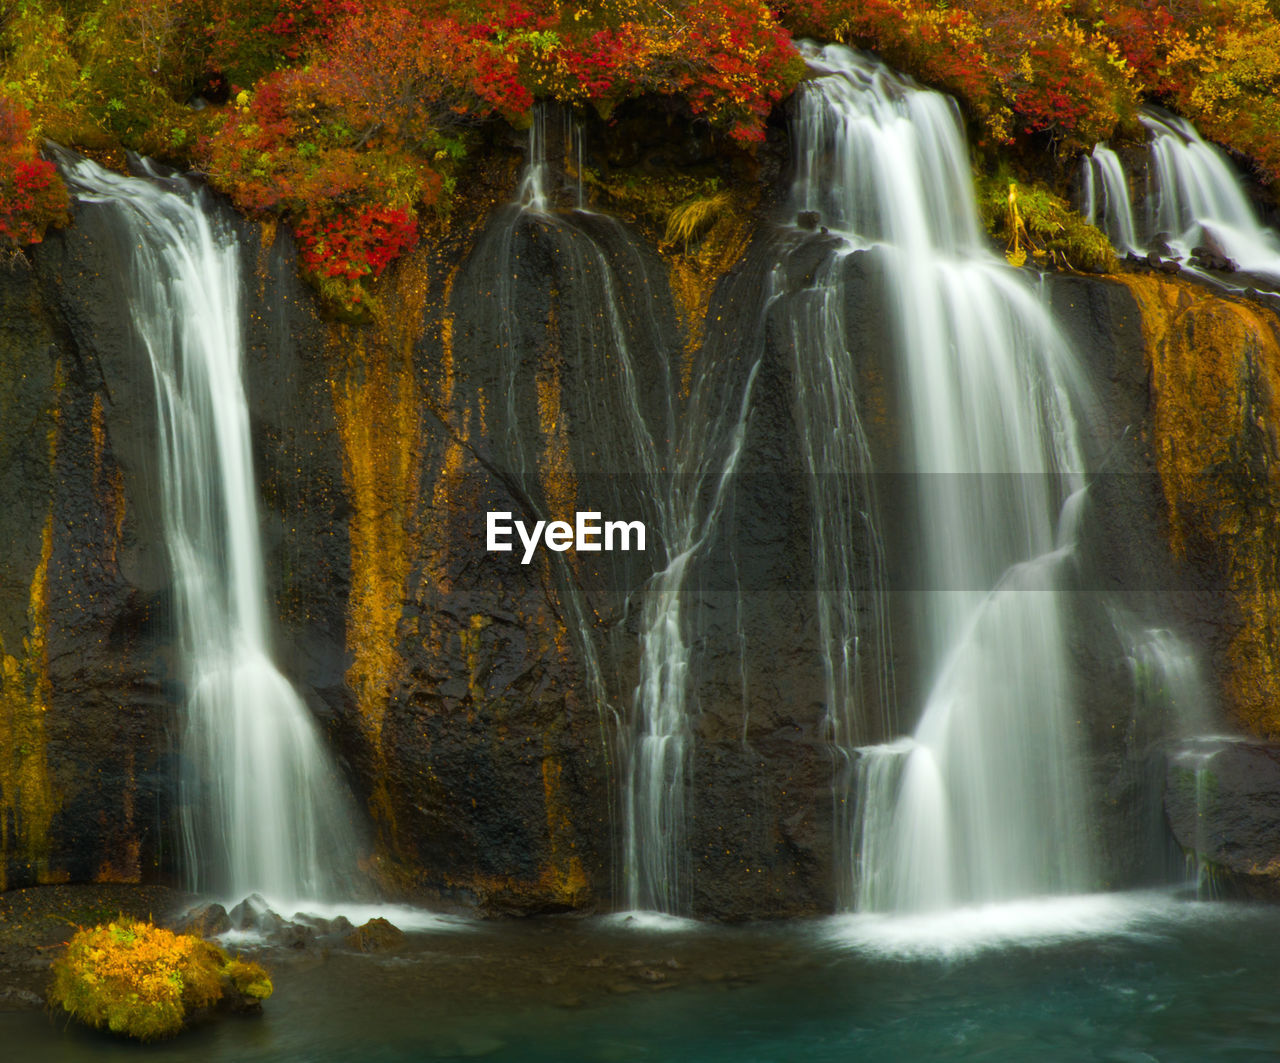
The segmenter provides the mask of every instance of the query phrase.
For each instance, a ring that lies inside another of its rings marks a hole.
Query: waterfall
[[[988,251],[978,220],[961,124],[955,103],[846,48],[805,46],[804,54],[819,76],[801,85],[793,134],[797,161],[793,204],[813,211],[852,248],[870,248],[884,269],[900,379],[900,413],[907,437],[906,468],[913,487],[914,527],[883,529],[920,575],[911,631],[929,686],[912,738],[844,751],[856,763],[858,808],[845,844],[860,848],[847,889],[861,910],[912,911],[1086,888],[1093,879],[1082,832],[1087,819],[1066,636],[1066,606],[1060,572],[1072,555],[1083,487],[1071,397],[1080,387],[1075,361],[1032,285]],[[804,357],[829,358],[829,350],[811,346]]]
[[[741,452],[757,360],[741,375],[737,359],[727,358],[691,369],[684,395],[679,337],[662,333],[664,280],[615,218],[583,208],[581,134],[570,124],[562,136],[579,169],[577,185],[557,191],[547,156],[548,111],[538,107],[530,131],[527,164],[516,196],[479,248],[473,264],[477,275],[493,278],[486,315],[495,325],[494,344],[504,353],[500,390],[506,405],[505,456],[536,519],[572,519],[554,509],[594,493],[589,508],[647,523],[650,576],[639,589],[638,671],[619,711],[609,698],[596,644],[598,622],[563,554],[558,579],[594,702],[613,735],[619,772],[620,902],[627,909],[686,915],[690,905],[687,789],[692,751],[692,636],[696,620],[690,578],[722,512]],[[545,372],[544,337],[518,310],[527,285],[547,285],[549,278],[548,320],[555,320],[565,371],[590,400],[574,406],[573,395],[565,394],[578,494],[554,500],[538,485],[544,431],[531,429],[521,411],[531,386],[530,376]],[[652,352],[657,360],[640,359],[638,352]],[[538,262],[531,272],[524,263],[535,256]]]
[[[1114,151],[1104,143],[1098,143],[1089,156],[1082,157],[1082,213],[1089,222],[1104,231],[1116,249],[1122,253],[1138,251],[1139,247],[1135,229],[1129,185],[1121,161]]]
[[[850,902],[845,885],[855,880],[851,862],[858,847],[849,843],[857,829],[853,814],[860,804],[857,757],[851,753],[861,742],[893,734],[897,724],[892,655],[891,621],[886,587],[884,543],[881,539],[875,469],[859,408],[858,375],[844,318],[845,266],[857,244],[847,236],[837,236],[813,276],[813,283],[791,305],[786,327],[794,354],[794,396],[804,467],[811,484],[811,551],[826,702],[824,725],[835,760],[833,811],[837,873],[843,903]],[[806,198],[794,204],[802,210],[813,206]]]
[[[1120,628],[1129,642],[1126,655],[1132,673],[1137,711],[1163,736],[1169,739],[1188,739],[1211,732],[1214,720],[1212,694],[1202,675],[1199,662],[1190,648],[1169,629],[1151,628],[1135,631],[1130,628]]]
[[[79,156],[64,155],[62,171],[81,204],[99,205],[132,254],[125,264],[129,312],[137,339],[150,359],[158,417],[157,436],[163,528],[172,571],[177,630],[188,687],[180,738],[182,829],[191,888],[237,898],[257,891],[276,903],[337,899],[351,889],[357,851],[343,784],[335,777],[312,719],[298,694],[272,661],[247,404],[242,376],[241,257],[235,234],[205,191],[180,177],[165,177],[144,161],[147,179],[119,176]]]
[[[1191,802],[1195,823],[1192,844],[1184,853],[1184,882],[1199,900],[1219,900],[1220,889],[1217,872],[1210,855],[1221,849],[1222,838],[1213,834],[1221,830],[1222,814],[1218,797],[1219,784],[1215,769],[1215,758],[1231,745],[1246,740],[1237,736],[1225,735],[1201,735],[1184,743],[1172,754],[1171,763],[1184,781],[1189,774],[1191,781]]]
[[[1280,280],[1280,241],[1275,232],[1264,226],[1243,192],[1241,182],[1224,153],[1204,140],[1189,122],[1174,116],[1149,110],[1143,113],[1140,119],[1151,135],[1151,188],[1148,198],[1148,231],[1161,236],[1185,262],[1196,247],[1213,242],[1241,270]]]

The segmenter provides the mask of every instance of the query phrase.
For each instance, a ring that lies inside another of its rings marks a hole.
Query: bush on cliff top
[[[256,963],[229,959],[220,948],[195,936],[177,934],[150,924],[121,918],[113,922],[76,932],[63,955],[53,963],[49,1002],[85,1024],[148,1042],[178,1033],[194,1011],[227,1000],[242,1007],[255,1005],[271,995],[273,986],[265,970]]]
[[[1136,114],[1137,94],[1128,68],[1114,43],[1096,28],[1074,20],[1064,0],[972,0],[960,5],[931,0],[780,0],[780,17],[794,31],[827,39],[833,38],[876,50],[889,62],[925,82],[957,96],[979,122],[979,141],[990,146],[1010,144],[1023,137],[1048,141],[1054,149],[1068,154],[1089,148]]]
[[[129,148],[202,170],[243,209],[281,217],[295,230],[309,277],[336,302],[356,311],[372,297],[365,285],[417,242],[422,224],[445,211],[478,126],[497,116],[521,128],[536,99],[551,99],[610,118],[620,103],[642,96],[664,98],[670,108],[747,148],[763,139],[766,116],[804,74],[790,33],[868,46],[918,79],[956,95],[973,120],[979,148],[1025,147],[1042,178],[1045,160],[1057,160],[1059,182],[1074,154],[1120,132],[1141,133],[1132,122],[1141,99],[1157,99],[1196,121],[1207,135],[1253,159],[1264,180],[1280,180],[1280,19],[1265,0],[696,0],[0,0],[0,90],[12,111],[32,118],[27,134],[4,149],[19,156],[0,172],[0,242],[13,247],[35,240],[60,213],[60,182],[36,159],[32,145],[45,135],[90,150]],[[194,92],[212,104],[203,110],[187,106]]]
[[[1261,180],[1273,184],[1280,181],[1280,19],[1276,5],[1256,0],[1074,0],[1077,18],[1095,21],[1101,33],[1113,41],[1135,73],[1136,79],[1147,95],[1192,120],[1206,136],[1252,158]]]
[[[284,214],[298,237],[305,269],[349,311],[370,298],[361,283],[416,243],[421,214],[445,210],[471,128],[498,115],[517,126],[527,125],[536,97],[594,108],[606,116],[622,101],[643,95],[668,96],[736,141],[761,141],[768,111],[794,84],[803,69],[793,47],[762,0],[604,0],[596,4],[568,5],[550,0],[497,0],[461,2],[383,0],[329,23],[309,38],[307,65],[267,73],[252,91],[244,91],[218,131],[205,142],[204,161],[213,181],[245,208]]]
[[[68,204],[67,193],[52,164],[38,157],[30,138],[30,119],[24,107],[0,94],[0,251],[10,251],[41,240],[48,226],[65,222]]]
[[[968,0],[960,4],[937,0],[775,0],[778,16],[792,32],[869,47],[909,74],[956,95],[978,124],[979,139],[991,146],[1026,141],[1034,147],[1046,143],[1066,158],[1119,131],[1131,131],[1137,105],[1145,99],[1161,102],[1194,121],[1206,135],[1253,159],[1263,181],[1280,181],[1280,20],[1276,5],[1265,0]]]

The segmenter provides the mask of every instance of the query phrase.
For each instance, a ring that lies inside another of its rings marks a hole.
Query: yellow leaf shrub
[[[191,1012],[220,1002],[228,989],[256,1003],[271,996],[272,984],[265,970],[256,963],[229,959],[220,948],[197,937],[177,934],[150,924],[121,918],[114,922],[78,931],[70,941],[65,954],[53,963],[49,1001],[85,1024],[148,1042],[179,1033]]]

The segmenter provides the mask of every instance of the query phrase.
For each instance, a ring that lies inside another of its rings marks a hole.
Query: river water
[[[1280,1052],[1280,1010],[1275,1005],[1280,956],[1280,912],[1274,908],[1181,901],[1167,893],[1086,897],[949,914],[935,925],[894,916],[848,916],[731,929],[681,922],[659,931],[609,919],[549,919],[483,924],[415,936],[393,956],[277,951],[263,957],[275,974],[276,992],[259,1018],[228,1018],[147,1050],[34,1013],[0,1014],[0,1038],[13,1058],[74,1061],[103,1059],[281,1061],[397,1063],[401,1061],[483,1059],[501,1063],[656,1060],[686,1063],[870,1063],[881,1060],[1108,1061],[1118,1063],[1268,1059]]]

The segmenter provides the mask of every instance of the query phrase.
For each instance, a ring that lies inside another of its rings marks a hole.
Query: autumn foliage
[[[298,31],[287,46],[304,51],[308,62],[269,72],[241,95],[218,131],[205,141],[205,165],[213,181],[248,210],[283,214],[294,228],[305,267],[351,307],[367,299],[361,280],[378,274],[393,259],[415,245],[423,216],[445,209],[470,130],[497,116],[517,126],[527,125],[536,99],[549,99],[609,116],[620,103],[643,95],[666,97],[743,145],[760,141],[771,107],[788,92],[803,69],[793,46],[763,0],[610,0],[581,6],[546,0],[500,0],[480,3],[374,2],[350,11],[333,1],[305,4],[305,15],[269,24]]]
[[[1266,182],[1280,180],[1280,20],[1268,0],[964,0],[777,0],[776,12],[792,32],[869,47],[920,80],[955,94],[977,121],[980,134],[992,145],[1028,139],[1034,147],[1046,142],[1063,158],[1090,149],[1095,141],[1121,134],[1141,135],[1131,122],[1141,102],[1157,101],[1194,120],[1203,133],[1252,158]]]
[[[784,0],[779,12],[784,21],[798,32],[843,40],[875,50],[890,62],[921,80],[956,95],[978,120],[982,137],[994,146],[1026,137],[1045,141],[1062,154],[1084,150],[1111,134],[1119,123],[1134,118],[1138,101],[1132,75],[1117,46],[1095,27],[1076,20],[1065,0],[977,0],[955,5],[927,0]]]
[[[47,227],[65,219],[68,203],[67,193],[52,164],[38,157],[31,140],[30,118],[25,109],[0,95],[0,251],[40,242]]]
[[[1277,5],[1257,0],[1076,0],[1077,17],[1098,20],[1102,29],[1130,63],[1146,95],[1194,121],[1202,133],[1253,159],[1260,177],[1268,183],[1280,182],[1280,19]]]
[[[194,1011],[212,1006],[229,995],[255,1006],[272,994],[272,982],[260,965],[241,960],[230,960],[220,948],[197,937],[177,934],[144,922],[124,919],[76,932],[63,955],[53,963],[49,1002],[83,1023],[147,1042],[179,1033]]]
[[[201,171],[246,212],[282,219],[295,232],[304,269],[329,297],[350,308],[368,304],[374,279],[420,240],[423,228],[445,213],[488,124],[526,127],[537,100],[550,100],[610,123],[629,102],[645,98],[679,121],[699,123],[718,134],[727,151],[751,151],[764,139],[767,117],[805,73],[792,37],[807,36],[870,48],[917,79],[955,95],[968,116],[980,149],[1023,149],[1066,172],[1074,156],[1100,139],[1144,136],[1135,118],[1142,102],[1157,101],[1194,120],[1204,133],[1253,160],[1265,181],[1280,180],[1280,23],[1269,0],[94,0],[0,0],[0,82],[9,98],[0,111],[0,246],[33,242],[65,207],[60,184],[33,147],[44,135],[92,150],[128,148]]]

